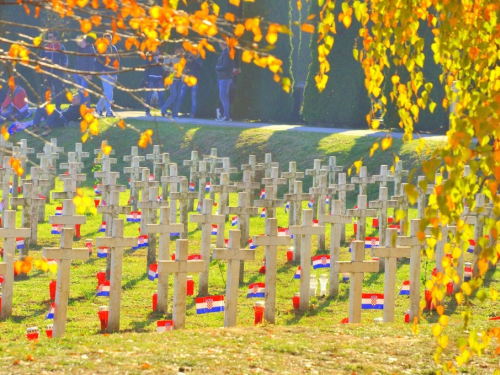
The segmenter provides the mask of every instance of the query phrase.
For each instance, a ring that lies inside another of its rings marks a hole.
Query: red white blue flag
[[[469,281],[472,277],[472,265],[470,262],[466,262],[464,266],[464,281]]]
[[[211,235],[216,236],[218,233],[218,228],[217,224],[212,224],[212,226]]]
[[[308,207],[311,208],[313,207],[314,203],[314,196],[311,196],[310,201],[308,203]]]
[[[407,280],[403,282],[399,295],[409,295],[410,293],[410,282],[411,281]]]
[[[129,214],[127,214],[127,222],[141,222],[141,212],[139,211],[133,211]]]
[[[265,189],[261,189],[260,195],[260,199],[265,199],[266,196]]]
[[[195,190],[195,184],[192,182],[190,182],[189,185],[189,190],[190,192],[194,192]]]
[[[196,304],[196,308],[197,314],[204,314],[209,313],[224,312],[224,295],[216,296],[199,297],[195,299]]]
[[[148,278],[149,280],[154,282],[154,280],[158,278],[158,274],[157,269],[158,269],[158,265],[155,263],[156,264],[151,264],[149,268],[148,274]]]
[[[98,290],[96,295],[98,296],[105,297],[109,297],[110,291],[110,281],[106,280],[104,283],[99,286]]]
[[[326,204],[329,204],[329,195],[327,195],[325,201]]]
[[[287,201],[285,205],[285,213],[287,213],[290,208],[290,201]]]
[[[247,294],[247,298],[264,298],[265,296],[265,283],[254,283],[249,285],[249,288]]]
[[[63,226],[62,224],[54,224],[52,225],[51,234],[61,235]]]
[[[474,250],[476,243],[477,242],[471,239],[469,239],[469,245],[467,251],[469,253],[474,253]]]
[[[151,182],[155,181],[155,175],[154,174],[150,174],[149,178],[149,182]]]
[[[134,203],[134,198],[135,197],[131,196],[128,202],[128,205],[133,205]]]
[[[278,236],[288,236],[289,234],[289,228],[278,228]]]
[[[210,182],[207,182],[205,187],[205,191],[208,192],[210,192],[211,185]]]
[[[17,249],[24,249],[25,247],[24,242],[24,238],[16,238],[16,241]]]
[[[384,294],[376,293],[362,293],[362,309],[376,309],[383,310],[384,304]]]
[[[61,205],[60,207],[56,207],[55,215],[58,216],[62,215],[62,211],[63,207]]]
[[[238,216],[233,216],[231,220],[231,224],[232,226],[236,226],[238,223]]]
[[[107,257],[108,249],[107,247],[98,247],[97,253],[97,257],[100,258],[105,258]]]
[[[161,333],[173,330],[173,327],[174,325],[172,320],[164,320],[162,321],[157,321],[157,332],[160,333]]]
[[[191,254],[193,255],[189,255],[187,259],[188,261],[197,260],[201,260],[201,254]]]
[[[201,212],[202,204],[202,202],[200,201],[198,201],[197,210],[197,212]]]
[[[98,232],[106,232],[106,221],[103,221],[100,226]]]
[[[379,247],[379,238],[377,237],[365,237],[365,249],[371,249],[369,248]]]
[[[293,278],[296,279],[300,279],[301,277],[301,266],[298,266],[298,268],[295,273]]]
[[[98,189],[97,185],[94,185],[94,191],[96,195],[100,195],[101,193]]]
[[[50,319],[54,319],[55,305],[55,303],[52,303],[50,308],[49,309],[49,310],[45,318],[45,320]]]
[[[249,239],[248,242],[251,250],[252,249],[256,249],[258,246],[253,244],[253,239]]]
[[[330,255],[322,254],[324,255],[319,255],[312,257],[312,259],[313,269],[326,268],[330,268]]]
[[[138,245],[135,247],[132,248],[135,250],[136,250],[143,247],[147,247],[148,245],[148,235],[141,235],[139,236],[138,237]]]
[[[267,217],[266,216],[266,208],[262,208],[260,217],[263,218]]]

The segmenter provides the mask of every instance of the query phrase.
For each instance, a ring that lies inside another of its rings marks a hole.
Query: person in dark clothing
[[[232,81],[233,75],[233,71],[234,65],[229,53],[229,49],[226,42],[220,42],[219,45],[222,51],[215,68],[217,75],[219,86],[219,96],[223,106],[223,116],[217,121],[232,121],[230,118],[230,113],[229,90]]]
[[[68,58],[65,52],[65,48],[63,44],[57,41],[57,32],[53,31],[49,31],[47,34],[48,41],[40,55],[41,58],[49,60],[54,67],[46,68],[43,69],[49,74],[43,74],[44,88],[44,93],[40,96],[45,99],[45,91],[50,90],[57,109],[60,111],[63,94],[63,83],[61,79],[63,72],[60,68],[54,66],[57,65],[64,67],[68,67]]]
[[[167,65],[169,68],[169,73],[174,72],[174,76],[172,84],[170,86],[170,96],[161,108],[161,116],[167,116],[167,111],[172,105],[172,119],[178,119],[179,100],[182,83],[181,77],[177,77],[175,66],[180,60],[182,56],[183,52],[183,48],[179,46],[175,49],[173,57],[168,60]]]
[[[37,133],[40,129],[40,124],[44,118],[46,122],[43,133],[40,135],[45,136],[51,133],[53,127],[60,127],[65,126],[69,123],[75,121],[80,121],[82,117],[80,111],[80,103],[81,103],[79,95],[74,95],[72,99],[72,103],[65,111],[61,111],[55,110],[49,115],[45,107],[37,108],[33,121],[33,132]]]
[[[89,82],[93,76],[83,73],[84,72],[94,72],[95,66],[95,55],[96,53],[93,45],[89,41],[87,36],[82,35],[77,38],[77,53],[75,66],[75,70],[83,72],[80,74],[74,73],[74,81],[78,86],[78,92],[82,104],[86,104],[87,107],[90,108],[90,95],[84,91],[89,86]]]
[[[196,78],[196,84],[190,86],[185,82],[182,83],[177,111],[179,110],[181,105],[188,90],[191,90],[191,95],[192,103],[191,107],[190,118],[194,118],[196,113],[197,104],[198,81],[201,74],[201,70],[203,62],[202,58],[200,56],[196,56],[190,53],[187,60],[184,70],[184,74],[191,76]]]
[[[111,34],[107,33],[102,36],[107,39],[109,43],[107,49],[104,54],[96,56],[96,71],[102,73],[101,78],[103,90],[103,94],[96,106],[96,111],[99,115],[103,116],[103,110],[106,109],[106,117],[115,117],[111,107],[113,100],[114,85],[115,87],[118,75],[110,73],[117,71],[120,65],[120,60],[117,48],[112,43],[112,38]]]
[[[229,89],[229,104],[231,108],[233,102],[234,102],[236,95],[237,80],[237,76],[241,73],[241,69],[239,67],[237,51],[236,50],[236,55],[234,60],[233,61],[234,66],[233,69],[233,74],[231,83]],[[217,107],[217,120],[220,120],[224,111],[223,108],[222,102],[220,102],[219,107],[218,109]]]
[[[161,108],[164,103],[164,87],[163,76],[165,71],[164,67],[160,63],[160,52],[158,48],[152,55],[151,64],[144,70],[143,85],[149,89],[160,89],[157,90],[159,106]],[[146,104],[145,111],[147,116],[150,116],[151,100],[153,96],[153,91],[146,91],[145,106]]]
[[[28,106],[28,100],[27,95],[24,89],[18,83],[18,81],[15,77],[14,82],[14,90],[9,90],[4,100],[1,105],[0,110],[0,125],[7,121],[12,120],[17,121],[25,118],[31,116]]]

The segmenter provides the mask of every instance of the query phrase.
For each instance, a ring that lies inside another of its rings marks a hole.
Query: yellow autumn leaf
[[[382,146],[382,150],[386,150],[392,146],[392,141],[393,143],[392,137],[386,137],[382,140],[381,144]]]
[[[449,341],[448,336],[444,335],[438,338],[438,344],[442,349],[446,349],[447,346]]]
[[[42,37],[38,36],[33,39],[33,44],[36,48],[37,47],[42,43],[43,39]]]
[[[438,337],[442,332],[443,328],[440,324],[435,324],[432,328],[432,332],[434,336],[434,337]]]
[[[52,113],[53,113],[55,109],[55,105],[53,104],[47,104],[46,106],[46,110],[49,117]]]
[[[69,91],[66,92],[66,97],[69,102],[72,102],[73,98],[73,94]]]

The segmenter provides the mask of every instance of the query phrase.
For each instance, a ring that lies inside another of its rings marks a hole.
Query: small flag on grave
[[[218,225],[216,224],[212,224],[212,226],[211,235],[216,236],[218,233]]]
[[[62,232],[63,225],[61,224],[54,224],[52,225],[51,234],[60,235]]]
[[[313,227],[315,227],[319,226],[319,220],[317,219],[313,219],[312,224]]]
[[[46,197],[39,193],[38,196],[38,198],[43,199],[44,199],[45,201]]]
[[[24,249],[25,247],[24,242],[24,238],[16,238],[16,241],[17,249]]]
[[[61,205],[60,207],[56,207],[55,214],[57,216],[58,216],[62,215],[62,211],[63,207]]]
[[[265,218],[266,214],[266,209],[264,208],[262,208],[260,217],[263,218]]]
[[[410,293],[410,282],[411,281],[407,280],[403,282],[399,295],[409,295]]]
[[[97,253],[97,257],[100,258],[105,258],[107,257],[108,249],[107,247],[98,247]]]
[[[128,205],[133,205],[134,203],[134,198],[135,197],[131,196],[128,202]]]
[[[218,296],[199,297],[195,299],[196,304],[196,308],[197,314],[213,313],[220,312],[224,312],[224,298],[223,294]]]
[[[151,281],[155,281],[153,280],[158,279],[158,274],[157,272],[158,266],[155,262],[155,264],[151,264],[149,268],[148,275],[148,279]]]
[[[325,201],[326,204],[329,204],[329,195],[327,195]]]
[[[287,213],[290,208],[290,201],[287,201],[285,205],[285,213]]]
[[[248,242],[251,250],[252,249],[256,249],[258,246],[253,244],[253,240],[251,239],[248,240]]]
[[[155,177],[154,174],[150,174],[149,178],[149,182],[151,182],[155,181]]]
[[[197,212],[201,212],[202,205],[201,201],[199,201],[197,207]]]
[[[106,232],[106,221],[102,222],[99,228],[98,232]]]
[[[308,208],[312,208],[314,204],[314,196],[311,196],[311,198],[309,202],[308,203]]]
[[[391,229],[397,229],[397,234],[400,235],[401,233],[401,226],[399,225],[389,225],[388,228]]]
[[[171,320],[160,320],[162,321],[157,321],[157,332],[160,333],[161,333],[173,330],[173,321]]]
[[[265,189],[262,189],[260,193],[260,199],[265,199],[265,194],[266,196],[265,192]]]
[[[106,280],[104,283],[99,286],[96,296],[105,297],[109,297],[110,291],[110,281]]]
[[[466,262],[464,266],[464,281],[469,281],[472,277],[472,265],[470,262]]]
[[[0,284],[2,284],[4,280],[4,279],[3,275],[0,275]]]
[[[318,255],[313,257],[312,258],[313,269],[326,268],[330,268],[330,255],[324,255],[326,254],[322,255]]]
[[[9,193],[12,194],[12,182],[10,182],[9,185]]]
[[[247,298],[264,298],[265,296],[265,283],[254,283],[249,285],[248,293],[247,294]]]
[[[298,266],[298,268],[295,273],[293,278],[296,279],[300,279],[301,277],[301,266]]]
[[[193,255],[189,255],[187,259],[189,261],[197,260],[201,260],[201,254],[191,254]]]
[[[131,179],[128,179],[128,186],[130,189],[131,185]]]
[[[469,245],[467,251],[469,253],[474,253],[474,250],[476,243],[477,242],[471,239],[469,239]]]
[[[208,192],[210,192],[211,185],[210,182],[207,182],[205,187],[205,191]]]
[[[50,319],[54,319],[55,305],[55,303],[52,303],[47,314],[45,318],[45,320]]]
[[[379,238],[377,237],[365,237],[365,249],[370,249],[375,247],[379,247]]]
[[[289,228],[284,228],[278,227],[278,236],[288,236],[289,234]]]
[[[129,214],[127,214],[127,222],[140,222],[141,220],[141,212],[139,211],[133,211]]]
[[[231,221],[231,225],[234,226],[236,226],[238,223],[238,216],[233,216]]]
[[[189,190],[190,192],[194,192],[195,190],[195,184],[192,182],[190,182],[189,185]]]
[[[376,293],[362,293],[362,309],[376,309],[383,310],[384,304],[384,294]]]
[[[133,250],[136,250],[143,247],[148,247],[148,235],[142,235],[138,236],[138,245],[135,247],[133,247]]]
[[[157,200],[160,204],[162,201],[162,196],[160,195],[157,196]]]
[[[98,189],[97,185],[94,185],[94,191],[96,195],[100,195],[101,193]]]
[[[1,213],[4,209],[4,200],[2,199],[0,203],[0,211]]]

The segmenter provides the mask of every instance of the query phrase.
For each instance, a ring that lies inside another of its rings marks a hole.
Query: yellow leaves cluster
[[[54,262],[50,264],[46,258],[42,258],[44,259],[34,261],[33,264],[35,267],[43,272],[50,272],[53,274],[57,274],[58,264]]]
[[[82,135],[81,139],[84,144],[88,140],[89,135],[96,136],[99,134],[99,123],[98,119],[94,115],[94,109],[89,109],[84,105],[80,105],[80,115],[82,116],[82,120],[80,123],[80,128]]]
[[[16,157],[11,157],[9,161],[9,166],[10,164],[16,174],[21,177],[24,173],[24,167],[23,169],[21,160],[14,158]]]
[[[94,216],[97,212],[93,199],[85,195],[83,189],[79,188],[78,187],[75,197],[73,198],[73,202],[75,206],[76,212],[79,215],[83,215],[87,213],[93,214]]]
[[[138,142],[138,146],[142,148],[146,148],[149,144],[152,144],[152,139],[153,131],[150,129],[148,129],[140,135],[140,138]]]
[[[15,59],[19,59],[22,64],[28,64],[29,62],[30,57],[29,56],[31,52],[27,49],[24,45],[16,43],[14,43],[10,46],[8,54],[11,58]],[[14,65],[18,62],[16,60],[12,60],[12,64]]]

